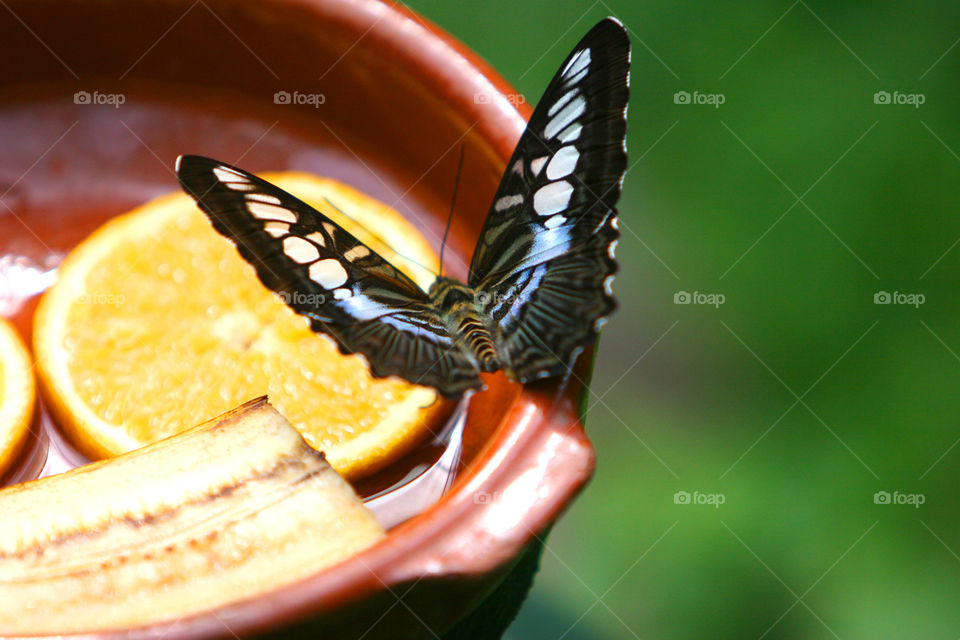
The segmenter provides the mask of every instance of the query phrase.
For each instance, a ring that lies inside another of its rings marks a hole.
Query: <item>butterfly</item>
[[[573,49],[554,76],[533,113],[500,182],[474,252],[466,284],[440,275],[426,292],[387,261],[320,212],[281,189],[237,167],[197,155],[180,156],[176,168],[179,182],[221,234],[232,240],[264,284],[309,320],[312,331],[333,337],[343,354],[363,353],[375,377],[395,375],[453,396],[485,387],[481,373],[501,370],[520,383],[567,374],[579,353],[594,342],[603,323],[616,306],[610,287],[617,267],[614,252],[619,234],[616,208],[626,167],[625,137],[629,84],[630,42],[622,23],[609,17],[592,28]]]

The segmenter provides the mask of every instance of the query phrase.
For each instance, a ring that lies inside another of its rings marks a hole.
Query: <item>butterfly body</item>
[[[440,276],[432,284],[428,294],[436,307],[444,310],[448,333],[459,337],[458,345],[464,352],[466,357],[471,360],[479,371],[488,373],[504,367],[497,352],[494,336],[494,327],[489,316],[485,316],[478,302],[481,296],[472,288],[456,280]]]
[[[342,352],[364,354],[375,377],[397,375],[415,383],[430,385],[449,397],[485,387],[481,373],[501,370],[519,382],[567,374],[578,353],[595,341],[603,324],[616,305],[610,286],[617,267],[614,251],[619,234],[616,208],[626,167],[625,139],[630,45],[624,26],[611,17],[596,24],[569,54],[549,84],[507,164],[474,252],[466,284],[440,275],[427,291],[322,213],[279,188],[239,168],[201,156],[182,156],[177,163],[178,179],[220,233],[232,240],[266,286],[282,297],[293,310],[309,318],[313,331],[333,337]]]

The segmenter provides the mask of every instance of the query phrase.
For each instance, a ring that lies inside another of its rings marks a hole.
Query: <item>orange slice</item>
[[[205,416],[210,418],[263,394],[341,474],[351,480],[379,469],[412,448],[434,426],[444,409],[434,390],[397,379],[373,379],[363,358],[341,355],[331,339],[312,333],[304,320],[268,291],[229,241],[218,235],[190,198],[179,192],[153,201],[104,225],[76,248],[60,267],[58,282],[44,296],[35,315],[34,343],[41,389],[60,425],[83,452],[95,458],[117,455],[187,429]],[[319,209],[426,288],[434,277],[423,265],[437,265],[437,256],[423,237],[398,212],[336,181],[297,173],[279,173],[264,177]],[[342,216],[325,199],[347,214]],[[389,248],[379,238],[389,238]]]
[[[5,319],[0,318],[0,478],[12,466],[29,432],[35,405],[35,384],[31,357],[13,325]]]

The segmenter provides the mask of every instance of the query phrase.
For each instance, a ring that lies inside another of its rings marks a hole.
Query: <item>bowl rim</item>
[[[169,640],[243,636],[291,625],[359,602],[402,583],[418,582],[425,577],[473,577],[504,572],[532,541],[538,540],[592,476],[595,454],[580,422],[578,406],[592,362],[589,351],[577,361],[572,385],[551,382],[523,388],[514,384],[509,409],[465,472],[450,491],[424,513],[396,527],[380,542],[321,572],[275,590],[171,620],[131,628],[56,635],[61,638],[165,638]],[[432,81],[443,84],[439,94],[455,112],[466,114],[477,122],[475,129],[506,166],[531,112],[530,104],[507,98],[518,93],[490,65],[447,32],[400,3],[391,6],[379,0],[273,0],[281,4],[329,18],[333,15],[342,25],[390,47],[399,64]],[[499,498],[479,504],[476,498],[482,492]]]

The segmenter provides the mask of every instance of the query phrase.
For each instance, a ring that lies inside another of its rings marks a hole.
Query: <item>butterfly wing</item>
[[[614,248],[618,235],[615,205],[619,197],[626,164],[625,138],[630,44],[625,28],[612,17],[598,23],[574,48],[548,86],[527,125],[498,188],[473,257],[468,283],[480,292],[485,311],[498,327],[498,348],[504,352],[511,371],[521,381],[565,373],[575,354],[595,339],[600,325],[616,305],[609,288],[615,271]]]
[[[274,185],[236,167],[200,156],[181,156],[176,167],[182,188],[195,199],[217,231],[235,243],[241,255],[253,266],[262,283],[282,298],[294,311],[309,318],[312,330],[332,336],[343,353],[360,353],[367,357],[374,376],[398,375],[414,383],[432,386],[449,396],[483,386],[478,371],[449,334],[442,318],[425,293],[408,277],[323,214]]]

